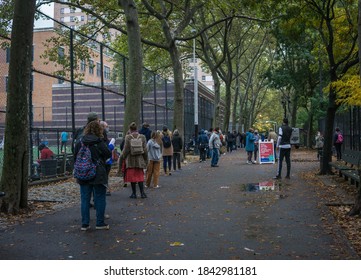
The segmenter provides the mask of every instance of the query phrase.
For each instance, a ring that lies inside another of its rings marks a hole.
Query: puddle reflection
[[[255,183],[249,183],[242,185],[242,187],[243,191],[252,192],[263,192],[279,190],[279,186],[276,186],[273,180],[271,181],[266,181]]]

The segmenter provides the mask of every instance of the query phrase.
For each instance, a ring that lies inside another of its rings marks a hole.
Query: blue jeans
[[[86,185],[80,185],[81,203],[81,207],[82,225],[89,225],[90,219],[90,204],[91,196],[94,189],[94,205],[96,209],[96,226],[100,226],[104,225],[104,217],[106,205],[106,187],[103,185],[92,185],[88,184]]]
[[[217,148],[213,148],[212,153],[212,154],[211,166],[214,166],[218,164],[219,156],[219,152]]]

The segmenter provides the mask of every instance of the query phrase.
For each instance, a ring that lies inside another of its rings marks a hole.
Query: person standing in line
[[[208,145],[207,158],[210,159],[212,158],[212,150],[209,146],[209,143]],[[208,138],[208,142],[209,140],[210,139],[213,132],[213,128],[210,128],[207,132],[206,134]]]
[[[125,140],[123,154],[123,159],[126,161],[125,166],[126,169],[125,174],[125,182],[131,182],[132,193],[130,197],[133,199],[137,198],[136,191],[136,185],[138,184],[141,195],[141,198],[147,198],[144,189],[144,169],[146,169],[148,164],[148,158],[147,145],[145,136],[138,132],[136,123],[132,122],[129,126],[130,134],[125,135]],[[131,154],[131,140],[136,138],[140,138],[142,142],[143,153],[139,154]]]
[[[172,133],[168,129],[166,126],[164,126],[162,132],[162,149],[163,165],[164,173],[166,176],[171,175],[171,170],[173,151],[173,147],[171,139],[172,139]]]
[[[233,147],[235,139],[235,135],[231,132],[229,130],[226,137],[227,141],[227,152],[230,152],[231,153],[234,147]]]
[[[276,179],[281,179],[282,165],[284,157],[285,158],[287,166],[287,168],[286,179],[290,179],[291,162],[290,158],[291,150],[291,146],[290,141],[292,133],[292,129],[288,124],[288,119],[284,118],[282,126],[279,129],[279,134],[277,144],[278,149],[279,147],[279,155],[278,168],[277,175],[273,178]]]
[[[64,131],[62,132],[61,133],[61,150],[60,148],[61,153],[66,153],[66,148],[68,140],[68,132]]]
[[[88,146],[91,152],[91,157],[93,162],[97,162],[96,174],[95,178],[87,181],[77,180],[80,186],[81,202],[81,211],[82,221],[81,230],[86,231],[90,228],[89,224],[90,220],[90,202],[93,191],[94,193],[94,200],[96,212],[96,230],[109,229],[109,225],[104,222],[106,205],[106,186],[108,183],[108,177],[105,166],[105,160],[112,156],[111,153],[103,139],[103,132],[98,120],[96,120],[88,123],[84,130],[84,135],[74,148],[74,163],[82,144]]]
[[[177,168],[178,166],[178,170],[181,170],[181,154],[183,147],[183,142],[178,130],[176,128],[173,133],[172,141],[173,151],[173,170],[175,171]]]
[[[276,132],[271,128],[270,128],[267,140],[269,141],[273,140],[274,150],[275,158],[277,161],[278,157],[276,151],[277,142],[278,140],[278,136]]]
[[[318,161],[320,159],[320,155],[322,151],[324,144],[324,138],[321,132],[319,131],[318,131],[316,136],[315,139],[315,146],[317,150],[317,157]]]
[[[198,146],[200,154],[199,162],[205,162],[206,160],[206,155],[208,147],[209,140],[204,130],[202,128],[198,137]]]
[[[247,164],[255,164],[254,160],[253,162],[252,160],[252,156],[254,149],[254,143],[255,139],[254,134],[254,130],[253,128],[249,128],[248,132],[246,134],[245,139],[246,143],[245,145],[245,149],[247,153]]]
[[[254,144],[254,162],[257,162],[258,155],[259,145],[260,135],[259,135],[257,130],[255,130],[254,133],[254,139],[255,137]]]
[[[212,151],[212,154],[211,167],[218,167],[219,155],[220,151],[219,151],[222,144],[220,138],[220,136],[219,127],[216,127],[213,132],[209,140],[209,147]]]
[[[334,144],[336,151],[337,162],[338,161],[340,161],[342,157],[342,154],[341,149],[343,142],[343,136],[339,128],[337,127],[336,126],[334,137]]]
[[[139,133],[144,135],[146,138],[147,143],[151,138],[151,134],[152,132],[149,127],[151,126],[146,122],[144,122],[141,129],[140,128]]]
[[[150,187],[150,185],[153,178],[153,188],[159,188],[160,186],[158,185],[160,172],[160,166],[161,162],[160,161],[162,157],[161,148],[161,146],[157,140],[160,136],[159,135],[155,130],[151,134],[151,138],[147,143],[148,157],[149,161],[147,166],[146,177],[146,181],[145,188]]]
[[[114,145],[115,141],[115,140],[113,137],[110,141],[109,137],[108,139],[109,127],[106,121],[100,121],[100,124],[103,130],[103,139],[110,150],[112,152],[115,147]],[[105,165],[108,177],[111,170],[112,162],[113,164],[112,157],[110,157],[110,158],[106,160],[106,165]],[[108,196],[112,195],[111,194],[109,189],[107,185],[107,190],[106,195]]]

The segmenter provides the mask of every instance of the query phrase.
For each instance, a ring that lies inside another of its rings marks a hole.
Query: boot
[[[139,187],[141,194],[141,198],[147,198],[147,196],[144,191],[144,183],[142,182],[138,182]]]
[[[136,193],[136,184],[135,183],[131,183],[132,190],[132,194],[131,194],[130,198],[137,198]]]

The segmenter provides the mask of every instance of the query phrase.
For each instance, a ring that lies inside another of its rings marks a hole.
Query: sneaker
[[[252,162],[251,161],[247,161],[247,164],[252,164]]]
[[[282,178],[280,177],[282,176],[277,175],[278,176],[276,176],[272,178],[277,180]]]
[[[171,171],[170,173],[169,171],[168,175],[172,175]]]
[[[257,162],[256,161],[252,161],[252,164],[256,164]]]
[[[103,225],[96,226],[96,230],[109,230],[110,228],[111,227],[107,224],[103,224]]]
[[[159,187],[161,186],[157,185],[152,188],[161,188]]]
[[[148,188],[148,185],[144,185],[144,188]]]
[[[86,231],[90,229],[90,226],[89,225],[85,225],[85,224],[81,226],[81,231]]]

